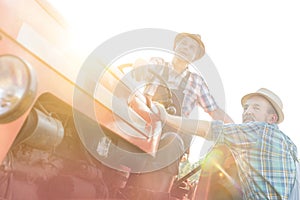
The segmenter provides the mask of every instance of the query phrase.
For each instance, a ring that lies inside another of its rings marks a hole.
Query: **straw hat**
[[[271,103],[273,107],[276,111],[278,116],[278,124],[282,122],[284,119],[284,115],[282,109],[283,109],[283,105],[281,100],[276,94],[269,90],[265,88],[262,88],[257,91],[258,92],[248,94],[244,96],[241,100],[241,104],[244,105],[249,98],[253,96],[257,96],[257,95],[261,96],[265,98]]]
[[[177,34],[175,38],[174,45],[173,49],[175,50],[176,46],[180,40],[184,38],[185,37],[189,37],[193,39],[198,43],[201,48],[201,50],[199,54],[195,57],[195,60],[197,60],[201,58],[205,53],[205,47],[202,41],[201,40],[201,36],[198,34],[182,33],[178,33],[180,34]]]

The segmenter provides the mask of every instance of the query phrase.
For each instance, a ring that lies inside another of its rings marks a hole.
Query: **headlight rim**
[[[37,81],[36,74],[34,70],[30,64],[24,59],[21,57],[17,55],[11,54],[2,54],[1,56],[0,54],[0,59],[4,57],[10,57],[14,59],[16,59],[24,66],[27,78],[26,76],[25,78],[27,79],[23,94],[21,96],[18,100],[18,102],[13,105],[11,109],[7,111],[2,114],[0,112],[0,124],[7,123],[11,122],[20,117],[28,110],[33,103],[36,96],[37,90]]]

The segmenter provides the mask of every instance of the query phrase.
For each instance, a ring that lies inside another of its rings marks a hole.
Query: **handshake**
[[[136,96],[130,101],[129,106],[134,112],[138,114],[138,116],[142,118],[146,123],[146,126],[156,126],[154,125],[158,122],[165,123],[167,116],[167,112],[164,106],[161,104],[157,102],[154,102],[148,99],[147,97],[143,96],[141,96],[145,98],[142,99],[140,95],[139,97]],[[136,123],[138,121],[134,119],[133,119]]]

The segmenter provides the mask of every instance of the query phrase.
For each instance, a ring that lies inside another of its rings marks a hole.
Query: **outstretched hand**
[[[154,107],[153,105],[152,108],[152,109],[160,120],[164,123],[166,122],[167,117],[167,113],[165,107],[161,104],[157,102],[153,102]]]
[[[141,117],[142,117],[146,122],[151,124],[151,122],[160,121],[164,123],[166,119],[167,115],[167,113],[163,105],[157,102],[153,102],[150,100],[148,100],[152,102],[148,105],[147,105],[146,101],[140,101],[140,99],[138,98],[133,98],[133,100],[131,101],[129,106]]]

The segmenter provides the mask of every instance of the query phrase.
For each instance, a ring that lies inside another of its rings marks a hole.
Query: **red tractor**
[[[155,165],[150,161],[156,156],[157,150],[172,141],[173,137],[161,141],[161,125],[159,121],[150,123],[150,130],[147,129],[147,116],[140,115],[133,110],[120,98],[121,103],[115,102],[113,107],[108,97],[115,97],[111,93],[113,82],[122,76],[122,69],[108,72],[100,81],[102,87],[96,88],[98,92],[94,93],[95,88],[94,79],[82,80],[76,78],[82,63],[76,54],[72,50],[68,42],[69,34],[64,20],[56,10],[45,0],[10,1],[6,0],[0,2],[0,199],[158,199],[218,199],[216,195],[220,194],[223,198],[233,199],[236,194],[236,189],[229,187],[233,185],[226,177],[235,177],[234,162],[226,161],[228,168],[220,167],[214,171],[198,169],[202,171],[198,186],[188,186],[188,177],[197,172],[197,168],[182,178],[177,180],[177,170],[181,157],[168,161],[166,166],[162,166],[158,163],[157,171],[146,167]],[[114,111],[124,109],[122,102],[129,112],[129,117],[146,124],[142,128],[129,122],[122,114]],[[224,147],[220,147],[223,156],[232,158]],[[233,172],[226,171],[229,167]]]

